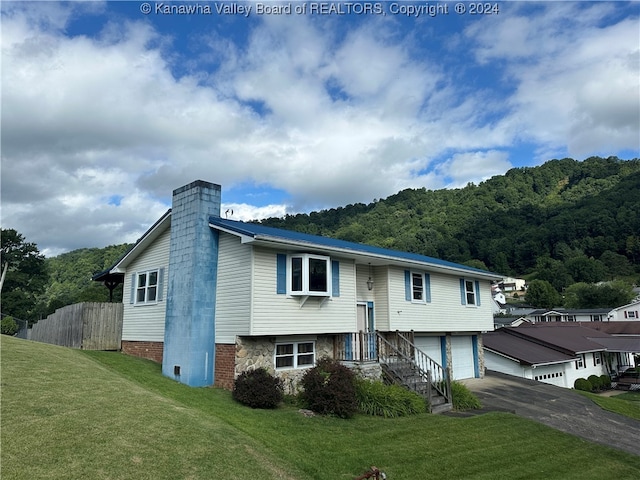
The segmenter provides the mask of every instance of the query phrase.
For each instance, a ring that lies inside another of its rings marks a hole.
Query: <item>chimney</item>
[[[174,190],[172,203],[167,297],[162,371],[164,375],[188,385],[196,387],[212,385],[214,376],[215,340],[215,314],[218,250],[218,233],[209,227],[209,216],[220,216],[221,186],[200,180]]]

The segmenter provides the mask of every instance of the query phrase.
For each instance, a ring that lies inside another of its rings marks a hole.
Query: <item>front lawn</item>
[[[233,401],[229,392],[214,388],[192,389],[163,377],[158,364],[112,352],[87,352],[35,343],[2,336],[2,478],[15,479],[281,479],[353,479],[374,464],[387,473],[388,480],[477,478],[482,479],[554,478],[561,479],[640,478],[640,463],[637,456],[604,447],[506,413],[494,413],[468,418],[454,418],[428,414],[390,419],[358,415],[351,420],[302,416],[295,407],[283,407],[276,410],[252,410]]]

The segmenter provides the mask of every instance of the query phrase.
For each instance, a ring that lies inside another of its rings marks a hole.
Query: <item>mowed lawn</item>
[[[214,388],[191,389],[162,376],[159,365],[115,352],[84,352],[1,336],[1,479],[287,479],[353,479],[374,464],[386,472],[389,480],[478,478],[483,479],[569,479],[640,479],[640,457],[590,443],[510,414],[493,413],[466,419],[426,414],[398,419],[383,419],[359,415],[350,420],[302,416],[296,407],[286,406],[272,411],[252,410],[234,402],[229,392]]]

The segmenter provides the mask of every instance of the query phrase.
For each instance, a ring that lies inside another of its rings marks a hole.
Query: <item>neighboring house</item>
[[[586,378],[590,375],[612,375],[634,365],[633,353],[640,351],[640,338],[626,338],[616,337],[602,331],[577,323],[555,323],[551,324],[524,324],[518,327],[503,328],[484,335],[485,363],[487,369],[572,389],[576,378]]]
[[[526,289],[526,282],[524,279],[508,277],[504,277],[498,284],[499,287],[503,292],[511,294],[520,292],[524,292]]]
[[[162,374],[192,386],[214,385],[232,389],[234,378],[246,370],[265,366],[292,386],[319,357],[327,356],[357,365],[378,365],[378,372],[388,366],[390,357],[425,359],[421,351],[430,357],[428,366],[420,367],[436,380],[448,371],[453,379],[483,376],[482,333],[492,330],[491,283],[501,277],[485,271],[424,256],[220,218],[220,186],[199,180],[174,191],[172,209],[159,219],[108,272],[110,276],[124,275],[124,311],[122,351],[162,362]],[[388,355],[380,350],[392,344],[399,349]]]
[[[607,321],[611,308],[597,309],[568,309],[558,308],[553,310],[539,309],[532,311],[524,316],[530,321],[535,323],[558,322],[590,322]]]
[[[516,327],[521,325],[524,323],[531,323],[526,318],[506,315],[494,315],[494,329],[496,330],[500,328],[507,327]]]
[[[626,305],[622,306],[611,310],[608,315],[608,321],[640,321],[640,301],[636,301]]]

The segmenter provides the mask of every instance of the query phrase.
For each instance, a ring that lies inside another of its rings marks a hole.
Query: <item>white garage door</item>
[[[414,342],[415,346],[426,354],[434,360],[439,364],[442,365],[441,342],[440,337],[429,337],[425,336],[423,337],[415,337]]]
[[[428,337],[415,337],[414,342],[416,347],[427,355],[438,364],[442,367],[441,341],[440,337]],[[429,365],[420,365],[424,370],[431,369],[431,375],[434,380],[440,380],[438,373],[439,369],[435,369]],[[419,359],[416,355],[416,360],[419,361]]]
[[[474,359],[472,337],[470,336],[452,336],[451,339],[452,361],[453,380],[471,378],[475,377]]]

